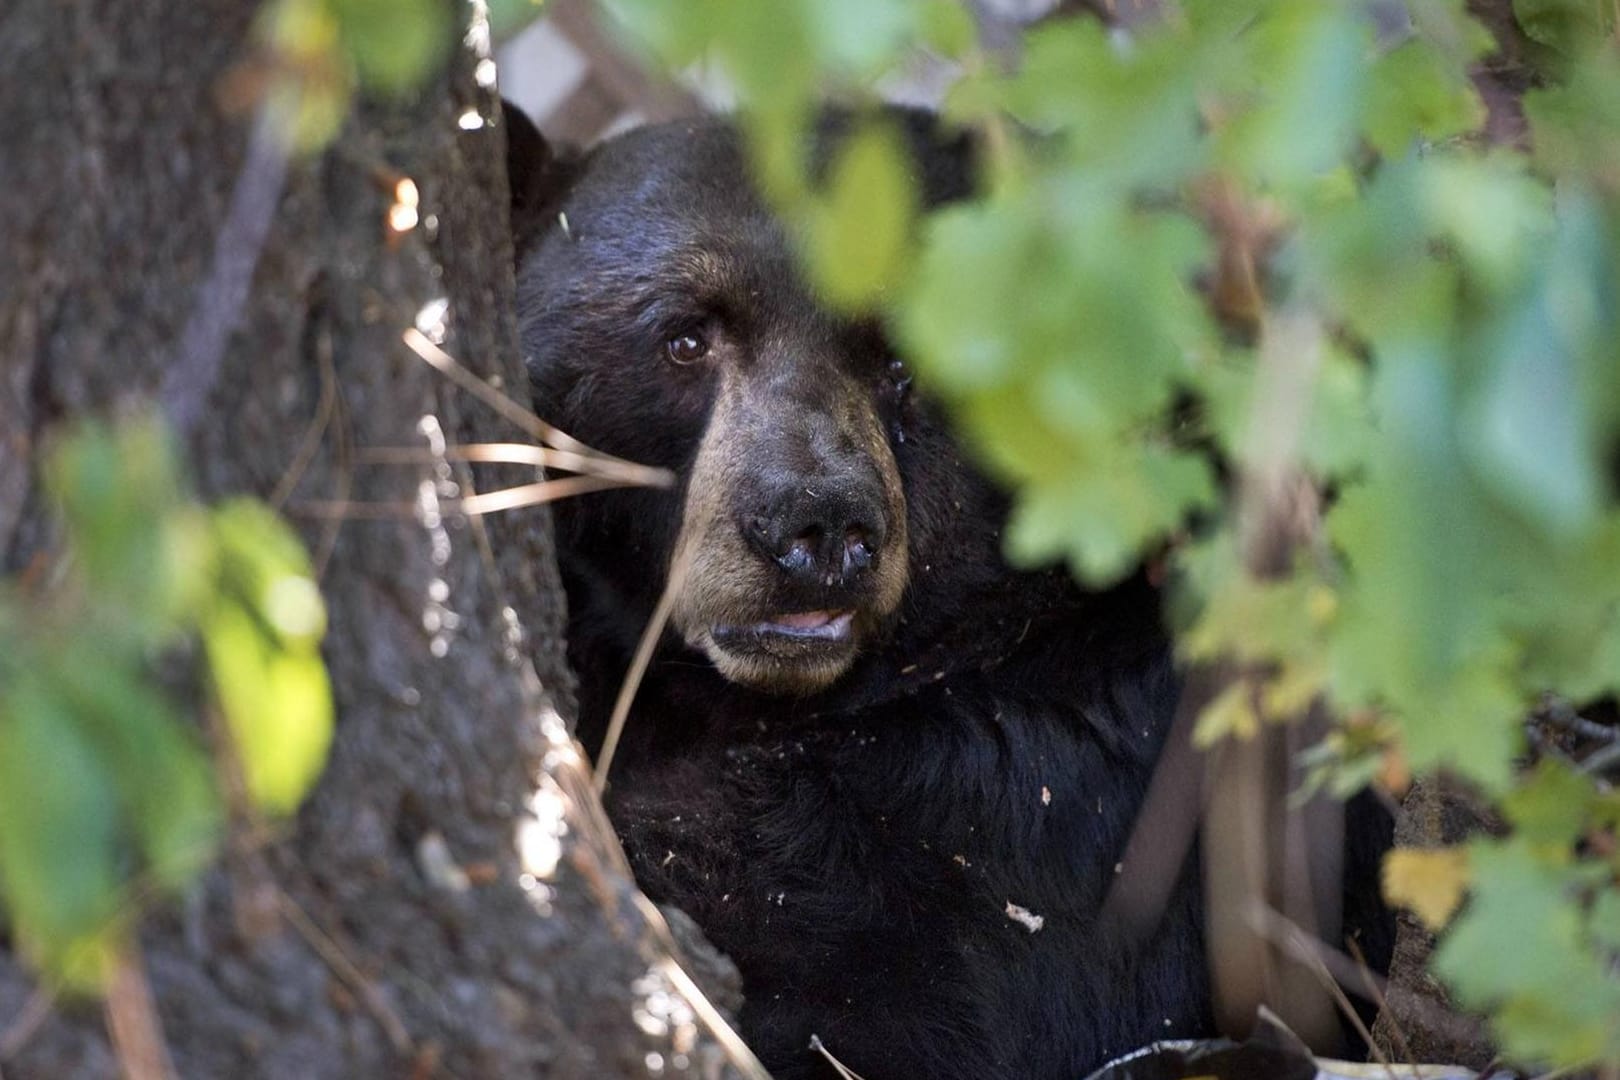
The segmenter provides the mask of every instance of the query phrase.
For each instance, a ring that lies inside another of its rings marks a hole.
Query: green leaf
[[[343,42],[353,61],[363,87],[393,95],[412,90],[436,71],[457,39],[449,17],[450,7],[439,0],[327,0],[340,28]]]
[[[6,685],[0,704],[0,884],[17,937],[31,959],[77,990],[97,987],[108,971],[104,965],[122,930],[114,921],[119,906],[121,877],[118,866],[118,813],[112,780],[81,733],[75,719],[49,687],[26,675]]]
[[[1620,141],[1613,136],[1620,127],[1620,61],[1610,49],[1593,50],[1576,63],[1565,82],[1531,89],[1523,97],[1523,108],[1530,127],[1536,161],[1553,174],[1568,178],[1590,177],[1603,184],[1620,169]]]
[[[203,624],[203,637],[215,688],[240,756],[249,794],[259,806],[272,813],[287,814],[295,810],[322,770],[331,738],[333,720],[329,685],[318,653],[310,649],[286,650],[267,632],[263,622],[234,603],[222,602]]]
[[[870,123],[855,133],[843,146],[831,174],[828,194],[812,215],[809,242],[810,268],[823,296],[838,306],[854,309],[867,307],[898,281],[906,264],[916,200],[905,156],[889,129]]]
[[[1188,513],[1213,501],[1213,483],[1206,463],[1198,457],[1148,448],[1122,450],[1073,470],[1072,480],[1062,485],[1034,484],[1024,490],[1007,527],[1006,554],[1015,564],[1029,566],[1066,556],[1078,579],[1099,587],[1117,582],[1134,568],[1146,546],[1177,527]]]
[[[1592,941],[1599,947],[1620,954],[1620,890],[1610,887],[1598,895],[1589,914],[1587,931]]]
[[[1550,243],[1544,245],[1536,275],[1495,320],[1486,321],[1477,352],[1489,358],[1487,374],[1466,416],[1467,447],[1481,479],[1523,510],[1526,520],[1565,541],[1589,532],[1597,525],[1605,499],[1609,466],[1604,403],[1615,400],[1618,386],[1612,352],[1615,328],[1612,274],[1600,242],[1603,225],[1590,202],[1571,193]]]
[[[488,14],[492,37],[499,42],[510,40],[542,15],[545,8],[545,0],[487,0]]]
[[[1388,159],[1402,157],[1416,138],[1437,142],[1479,129],[1487,118],[1484,105],[1469,79],[1465,66],[1454,62],[1420,38],[1412,38],[1386,53],[1373,65],[1371,83],[1362,129],[1369,143]]]
[[[1355,103],[1362,98],[1367,75],[1364,57],[1373,45],[1369,23],[1345,5],[1277,4],[1241,35],[1243,62],[1237,66],[1244,80],[1231,92],[1236,104],[1230,119],[1216,129],[1221,164],[1269,188],[1292,186],[1331,171],[1351,147],[1356,125]]]
[[[1464,1006],[1479,1008],[1520,992],[1543,996],[1567,995],[1571,973],[1590,968],[1590,960],[1579,946],[1580,919],[1567,893],[1569,878],[1564,871],[1546,866],[1523,844],[1480,842],[1469,847],[1474,886],[1468,904],[1435,954],[1435,968],[1455,990]]]
[[[1006,80],[1000,100],[1012,114],[1037,130],[1063,135],[1061,147],[1076,172],[1090,184],[1130,186],[1146,181],[1169,186],[1194,173],[1209,151],[1199,138],[1198,79],[1203,58],[1182,36],[1163,28],[1150,29],[1127,40],[1112,36],[1098,20],[1081,18],[1054,21],[1029,33],[1019,73]]]
[[[1591,949],[1578,895],[1595,882],[1612,883],[1607,869],[1546,859],[1541,850],[1517,837],[1507,841],[1477,841],[1469,847],[1475,882],[1469,903],[1437,950],[1432,964],[1465,1008],[1493,1010],[1493,1026],[1505,1053],[1519,1060],[1559,1068],[1598,1060],[1620,1051],[1620,982],[1609,976],[1606,960]]]
[[[1192,741],[1195,748],[1206,749],[1225,739],[1249,739],[1258,734],[1261,726],[1261,718],[1256,707],[1256,692],[1254,686],[1246,680],[1238,679],[1231,682],[1204,707],[1195,726]]]
[[[172,627],[190,568],[176,561],[167,522],[179,505],[178,471],[167,431],[154,419],[140,419],[114,429],[94,424],[83,425],[53,448],[46,460],[46,484],[66,524],[69,543],[89,588],[101,598],[118,605],[126,626],[150,644]]]
[[[1502,808],[1515,830],[1515,838],[1542,850],[1547,858],[1555,860],[1569,857],[1587,819],[1590,802],[1597,791],[1590,777],[1580,774],[1551,758],[1545,758],[1502,799]]]
[[[125,815],[124,827],[138,839],[147,872],[159,887],[177,888],[187,883],[213,856],[222,821],[210,760],[193,738],[183,731],[177,709],[146,682],[141,672],[110,661],[86,668],[80,650],[71,650],[58,660],[51,693],[73,711],[74,720],[111,776]]]
[[[967,53],[976,45],[978,31],[968,5],[957,0],[923,0],[918,18],[919,22],[918,32],[922,44],[943,56],[957,58]]]
[[[1520,27],[1529,38],[1566,56],[1576,56],[1589,50],[1615,31],[1615,15],[1612,5],[1602,0],[1513,0],[1513,10]]]
[[[321,772],[332,737],[333,710],[326,670],[318,648],[325,624],[324,609],[302,544],[273,512],[253,500],[236,500],[220,505],[212,515],[221,564],[221,590],[200,624],[214,685],[237,746],[251,797],[272,813],[291,813]]]

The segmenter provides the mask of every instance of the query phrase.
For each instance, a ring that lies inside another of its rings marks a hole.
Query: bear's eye
[[[702,333],[690,332],[671,338],[666,344],[666,349],[670,359],[675,363],[684,365],[694,363],[707,355],[710,349],[709,341]]]

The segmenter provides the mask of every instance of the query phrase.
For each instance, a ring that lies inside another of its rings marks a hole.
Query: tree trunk
[[[669,991],[668,934],[634,889],[566,738],[558,744],[552,702],[568,715],[569,679],[562,658],[563,609],[545,510],[525,509],[471,521],[410,513],[413,503],[535,479],[512,467],[370,464],[366,449],[522,439],[523,435],[408,351],[400,335],[433,300],[448,300],[446,348],[485,381],[526,397],[513,323],[511,261],[500,128],[463,129],[464,111],[499,118],[493,92],[477,88],[467,48],[413,99],[360,106],[324,157],[290,162],[283,182],[251,111],[229,107],[231,73],[251,57],[252,0],[9,0],[0,11],[0,573],[47,571],[60,554],[36,481],[40,439],[59,420],[121,412],[158,398],[179,428],[187,466],[204,499],[237,492],[282,499],[318,559],[331,622],[325,646],[340,718],[329,767],[303,811],[268,842],[241,835],[185,902],[151,914],[140,937],[142,959],[174,1071],[182,1077],[641,1076],[658,1060],[665,1075],[716,1076],[728,1070],[703,1024],[703,1001]],[[21,965],[0,949],[0,1070],[6,1079],[116,1076],[122,1063],[95,1003],[49,1001]],[[386,224],[397,178],[412,177],[421,193],[421,225],[397,235]],[[320,503],[350,500],[406,508],[365,519],[318,512]],[[534,807],[566,810],[560,862],[545,880],[553,822]],[[526,821],[539,839],[526,867],[514,838]]]

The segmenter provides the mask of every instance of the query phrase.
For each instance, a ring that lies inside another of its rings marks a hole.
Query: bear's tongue
[[[825,626],[844,613],[830,610],[818,610],[807,612],[775,616],[769,621],[775,625],[795,629],[813,629]]]
[[[806,612],[780,614],[754,626],[755,632],[805,639],[815,639],[840,642],[846,640],[851,632],[854,614],[851,610],[817,610]]]

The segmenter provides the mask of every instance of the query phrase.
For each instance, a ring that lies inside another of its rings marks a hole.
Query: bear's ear
[[[575,175],[575,164],[571,157],[554,149],[520,107],[502,99],[502,114],[506,135],[506,160],[515,255],[520,258],[544,226],[547,216],[566,193]]]

